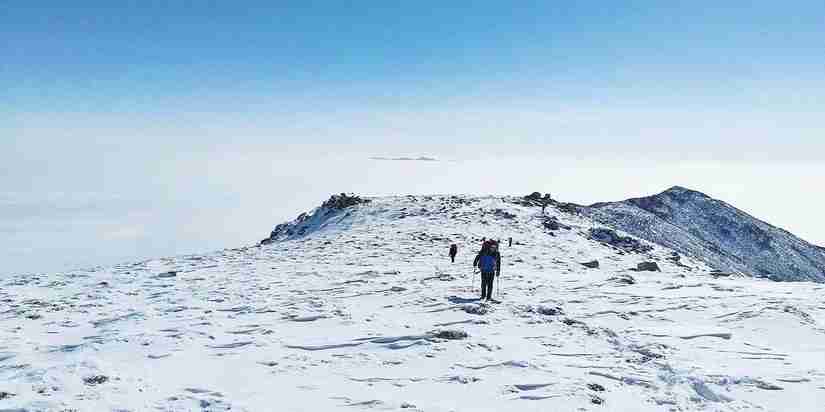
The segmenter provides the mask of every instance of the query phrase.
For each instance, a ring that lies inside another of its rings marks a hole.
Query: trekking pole
[[[499,275],[495,278],[497,278],[497,295],[500,299],[501,295],[500,279],[500,275]]]
[[[471,292],[474,291],[475,277],[476,273],[477,273],[475,269],[474,268],[473,273],[471,285]]]

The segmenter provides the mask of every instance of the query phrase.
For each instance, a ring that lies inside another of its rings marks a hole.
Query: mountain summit
[[[782,229],[773,226],[750,215],[722,201],[714,199],[700,192],[677,186],[656,195],[617,202],[599,203],[579,209],[586,215],[599,222],[627,232],[641,238],[667,247],[687,255],[695,257],[720,270],[743,273],[758,277],[764,277],[776,280],[807,281],[825,282],[825,249],[811,244]]]

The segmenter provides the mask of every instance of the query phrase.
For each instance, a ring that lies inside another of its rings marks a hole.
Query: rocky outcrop
[[[526,200],[531,201],[539,202],[542,198],[542,194],[539,192],[534,192],[524,197]]]
[[[319,207],[310,212],[302,213],[293,221],[277,225],[271,232],[269,237],[259,242],[259,246],[269,245],[273,242],[301,237],[321,228],[333,218],[342,214],[346,216],[348,209],[371,202],[370,200],[353,194],[340,193],[332,196]]]
[[[91,375],[93,376],[88,376],[84,378],[83,377],[83,382],[87,385],[91,386],[100,385],[105,383],[109,381],[109,377],[104,375]]]
[[[370,202],[370,200],[362,198],[356,195],[352,194],[341,193],[337,195],[332,195],[328,200],[323,203],[321,207],[324,208],[334,210],[342,210],[354,206]]]
[[[501,209],[495,209],[493,212],[494,216],[509,220],[516,218],[516,215],[505,210]]]
[[[460,330],[442,330],[435,333],[434,336],[441,339],[452,340],[457,340],[466,339],[468,336],[467,332]]]
[[[638,271],[646,271],[661,272],[660,268],[656,262],[643,262],[638,264],[635,270]]]
[[[547,193],[543,195],[539,192],[534,192],[524,197],[517,203],[527,206],[546,206],[554,203],[550,193]]]
[[[611,229],[603,228],[592,228],[589,232],[590,239],[619,249],[631,253],[645,253],[653,250],[653,247],[645,244],[638,240],[631,237],[619,235],[617,232]]]

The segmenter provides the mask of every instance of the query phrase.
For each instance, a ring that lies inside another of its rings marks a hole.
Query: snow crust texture
[[[825,400],[825,286],[811,282],[783,283],[740,276],[723,276],[701,261],[643,241],[640,253],[593,239],[590,230],[604,227],[587,217],[548,206],[547,214],[562,224],[548,230],[539,207],[526,206],[515,199],[448,196],[379,198],[338,209],[322,208],[282,231],[283,237],[260,246],[56,274],[0,279],[0,411],[316,411],[345,410],[476,411],[821,411]],[[482,237],[502,239],[502,274],[495,292],[500,303],[478,302],[480,278],[470,268]],[[457,263],[449,263],[449,244],[459,244]],[[659,271],[641,270],[654,262]],[[307,229],[285,234],[299,225]]]
[[[825,282],[825,249],[808,243],[792,234],[753,217],[724,202],[709,197],[699,192],[676,186],[658,195],[612,203],[602,203],[580,208],[583,213],[595,220],[630,233],[636,236],[697,258],[722,271],[735,272],[782,281],[808,281]]]

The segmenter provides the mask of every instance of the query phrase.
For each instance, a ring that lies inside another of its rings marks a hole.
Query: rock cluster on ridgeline
[[[550,205],[555,202],[551,197],[550,193],[543,194],[539,192],[534,192],[521,198],[517,203],[526,206],[536,206],[540,207]]]
[[[329,199],[322,204],[322,208],[325,208],[335,210],[341,210],[360,204],[368,203],[371,201],[369,199],[365,199],[353,194],[341,193],[337,195],[332,195]]]
[[[603,244],[609,245],[629,253],[645,253],[653,250],[652,246],[645,244],[638,240],[628,236],[622,236],[612,229],[602,228],[593,228],[589,230],[589,238]]]
[[[347,209],[361,204],[370,203],[369,199],[363,198],[354,194],[341,193],[333,195],[318,208],[309,213],[302,213],[293,221],[277,225],[271,232],[269,237],[261,241],[259,245],[266,245],[274,242],[280,240],[303,236],[308,233],[311,229],[318,227],[330,218]]]

